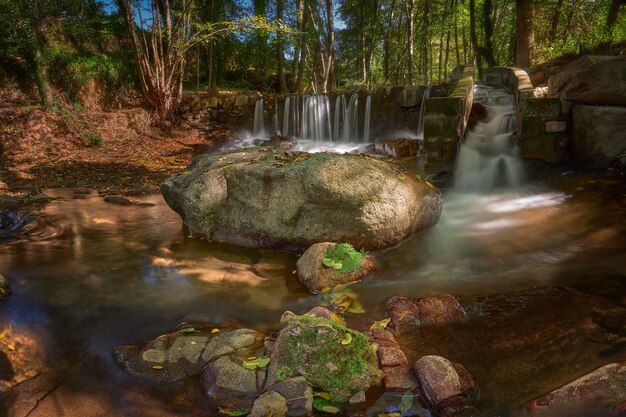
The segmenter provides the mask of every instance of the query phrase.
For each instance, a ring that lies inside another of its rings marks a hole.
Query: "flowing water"
[[[266,138],[277,133],[285,137],[296,138],[296,144],[294,149],[312,152],[321,152],[328,151],[341,153],[346,152],[360,152],[365,151],[367,146],[373,142],[370,132],[372,101],[371,95],[367,95],[362,117],[360,112],[359,97],[358,93],[353,93],[348,100],[344,94],[336,95],[333,108],[328,94],[310,94],[298,96],[287,96],[284,102],[281,122],[279,118],[277,103],[272,118],[272,132],[267,132],[264,127],[265,112],[263,99],[258,100],[255,107],[252,139],[258,139]],[[244,141],[242,146],[253,145],[253,141]]]
[[[482,103],[487,108],[487,119],[479,122],[469,130],[460,148],[455,173],[455,188],[462,191],[487,191],[500,187],[514,187],[520,185],[522,181],[522,166],[518,158],[513,136],[516,130],[516,118],[512,95],[506,89],[479,85],[475,85],[475,103]]]

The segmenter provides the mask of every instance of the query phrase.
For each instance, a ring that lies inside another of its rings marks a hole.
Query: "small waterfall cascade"
[[[424,131],[425,105],[427,99],[430,98],[431,90],[431,86],[427,87],[422,96],[420,108],[420,112],[418,120],[417,137],[418,140],[424,140]]]
[[[266,136],[264,118],[264,102],[263,98],[256,101],[255,107],[253,127],[253,138],[262,138]]]
[[[372,105],[372,95],[367,95],[362,119],[359,110],[359,93],[353,93],[348,100],[344,94],[336,95],[334,102],[334,107],[331,107],[331,98],[326,94],[293,95],[285,97],[284,105],[282,111],[282,123],[279,117],[278,107],[276,104],[272,122],[272,132],[266,132],[264,124],[263,98],[257,100],[255,108],[253,135],[254,139],[267,137],[268,133],[277,134],[287,137],[293,137],[304,140],[310,140],[320,142],[362,143],[370,143],[371,139],[370,128]],[[363,120],[363,125],[360,130],[360,120]]]
[[[522,183],[523,173],[521,162],[517,155],[518,151],[514,143],[514,136],[516,129],[516,116],[513,97],[507,89],[480,85],[476,85],[474,103],[481,103],[487,110],[487,118],[483,121],[478,123],[467,132],[465,139],[461,145],[456,163],[454,187],[457,191],[468,192],[486,192],[497,188],[517,186]]]

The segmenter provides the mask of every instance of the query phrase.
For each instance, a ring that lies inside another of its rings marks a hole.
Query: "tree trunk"
[[[35,79],[42,106],[47,109],[51,107],[53,103],[52,93],[47,74],[47,68],[40,50],[37,48],[33,53],[31,65],[33,69]]]
[[[287,91],[287,85],[285,75],[284,52],[284,40],[282,34],[278,32],[277,37],[277,57],[278,75],[279,93],[284,95]],[[276,8],[277,18],[282,25],[284,17],[284,0],[277,0],[276,4]]]
[[[625,4],[626,6],[626,0],[612,0],[611,6],[608,14],[607,17],[606,23],[608,27],[610,27],[614,26],[617,21],[619,16],[620,10]]]
[[[558,0],[555,8],[552,15],[551,20],[551,24],[548,38],[550,41],[554,41],[556,39],[558,27],[560,21],[561,13],[563,5],[563,0]]]
[[[516,0],[516,39],[515,62],[516,67],[521,68],[525,68],[529,67],[532,61],[532,53],[534,44],[533,27],[533,0]]]
[[[407,85],[413,85],[414,51],[414,9],[415,7],[414,0],[405,0],[406,9],[407,13]]]
[[[325,79],[326,79],[325,92],[333,92],[335,89],[335,75],[334,71],[335,63],[334,40],[335,33],[334,32],[333,5],[332,0],[326,0],[326,4],[327,44],[327,57],[328,61],[326,71],[327,73]]]

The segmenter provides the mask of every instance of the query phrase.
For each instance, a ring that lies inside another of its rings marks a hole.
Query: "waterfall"
[[[288,137],[289,133],[290,105],[290,96],[285,97],[283,112],[282,134],[282,135],[286,137]]]
[[[342,103],[343,95],[337,95],[335,102],[333,133],[333,141],[339,141],[340,123],[342,119]]]
[[[370,142],[370,125],[371,103],[371,95],[367,95],[365,110],[364,127],[363,140],[366,144]]]
[[[264,111],[263,104],[264,100],[262,98],[257,101],[255,105],[253,131],[253,138],[261,138],[265,136]]]
[[[485,122],[479,122],[469,130],[465,139],[460,148],[456,166],[454,188],[465,192],[488,191],[499,187],[520,185],[523,175],[521,163],[517,155],[517,150],[513,142],[513,136],[516,130],[516,121],[515,110],[511,94],[507,90],[477,85],[475,102],[483,103],[487,107],[488,117]]]
[[[424,140],[424,120],[426,104],[426,100],[430,97],[431,90],[431,86],[427,87],[422,96],[419,116],[418,121],[417,135],[417,139]]]
[[[281,135],[278,113],[278,103],[277,98],[275,99],[274,114],[272,122],[272,135]]]
[[[353,93],[350,99],[346,110],[344,114],[344,118],[342,140],[344,142],[352,142],[358,140],[358,93]]]

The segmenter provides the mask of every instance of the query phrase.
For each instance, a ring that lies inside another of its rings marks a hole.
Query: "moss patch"
[[[361,333],[348,328],[325,318],[313,316],[292,316],[289,320],[287,327],[282,330],[280,340],[276,342],[281,344],[280,355],[281,367],[288,366],[303,375],[309,383],[329,393],[335,400],[344,401],[358,391],[366,391],[370,386],[380,380],[380,373],[376,365],[375,351],[367,338]]]

